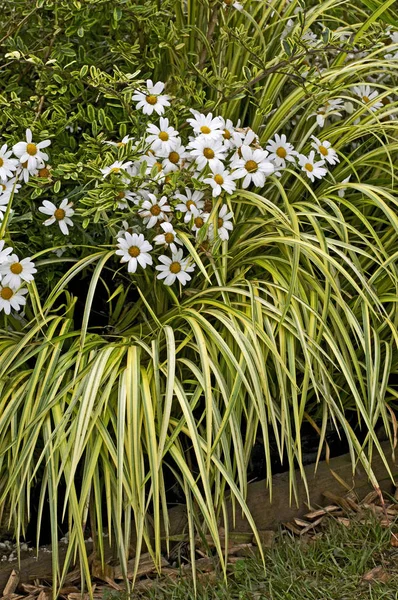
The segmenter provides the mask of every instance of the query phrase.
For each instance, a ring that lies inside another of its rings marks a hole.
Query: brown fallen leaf
[[[302,529],[300,535],[302,536],[306,534],[310,531],[315,529],[323,520],[323,517],[320,517],[320,518],[314,521]]]
[[[304,515],[305,518],[311,520],[316,519],[329,513],[335,512],[340,510],[340,507],[335,505],[329,505],[325,507],[311,512]]]
[[[38,596],[37,595],[37,600],[50,600],[52,596],[52,592],[51,588],[42,588],[40,592]]]
[[[362,582],[366,582],[371,583],[375,581],[385,583],[389,581],[392,576],[380,566],[376,566],[365,574],[362,578]]]
[[[291,523],[284,523],[283,525],[293,533],[299,536],[301,532],[301,530],[297,527]]]
[[[398,547],[398,534],[391,532],[391,546],[396,547]]]
[[[294,523],[300,527],[307,527],[309,524],[310,526],[313,525],[309,522],[299,518],[294,518]]]
[[[19,572],[14,569],[13,569],[5,586],[3,592],[3,596],[7,596],[13,594],[14,594],[19,582]]]

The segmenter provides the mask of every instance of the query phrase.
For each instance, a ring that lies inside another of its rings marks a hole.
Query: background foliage
[[[168,537],[167,505],[170,481],[178,481],[179,492],[192,510],[188,525],[191,544],[197,529],[211,534],[222,562],[224,556],[217,537],[219,524],[228,529],[227,497],[250,517],[245,503],[248,467],[254,443],[260,441],[264,449],[267,485],[271,485],[272,448],[290,472],[293,498],[297,469],[303,469],[301,430],[307,423],[317,431],[320,457],[329,427],[337,428],[346,440],[354,463],[360,459],[373,478],[368,458],[379,449],[380,430],[396,445],[397,297],[396,243],[398,231],[395,165],[397,160],[396,46],[389,35],[397,26],[392,2],[324,2],[248,1],[240,11],[228,3],[112,0],[18,2],[3,3],[0,121],[3,140],[14,144],[27,127],[52,140],[50,177],[31,179],[22,197],[27,209],[14,216],[4,238],[23,255],[35,255],[39,272],[23,318],[9,317],[0,333],[0,481],[3,503],[9,506],[16,538],[24,537],[33,505],[38,505],[37,530],[42,526],[45,505],[50,511],[54,571],[60,581],[77,553],[90,586],[84,536],[88,526],[101,554],[103,534],[107,530],[125,569],[133,531],[139,553],[144,542],[159,563],[162,537]],[[149,77],[166,82],[176,118],[185,115],[192,106],[252,126],[264,144],[273,134],[285,132],[300,151],[309,147],[311,135],[318,131],[314,115],[331,97],[352,103],[352,111],[339,120],[329,120],[322,132],[340,154],[341,161],[329,177],[313,188],[289,169],[262,194],[242,190],[233,197],[236,225],[230,241],[213,254],[200,250],[209,279],[199,273],[183,294],[161,288],[143,276],[134,280],[115,272],[112,187],[92,184],[107,156],[103,141],[142,132],[142,120],[130,100],[135,88]],[[35,207],[41,200],[67,197],[74,200],[80,218],[66,253],[58,258],[48,250],[66,242],[44,227]],[[377,89],[384,105],[374,113],[352,96],[352,87],[367,82]],[[57,542],[61,531],[69,530],[68,556],[63,574],[58,570]],[[307,35],[310,27],[322,44],[314,47]]]

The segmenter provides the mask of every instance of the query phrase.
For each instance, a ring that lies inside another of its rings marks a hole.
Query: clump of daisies
[[[233,236],[235,221],[233,196],[241,190],[260,190],[288,172],[310,185],[317,185],[341,159],[329,140],[317,132],[299,152],[287,133],[279,132],[262,145],[254,130],[219,116],[191,109],[185,122],[166,112],[172,105],[173,99],[165,93],[165,83],[149,80],[132,94],[132,102],[143,115],[139,122],[140,133],[131,132],[118,141],[104,140],[104,160],[97,162],[98,175],[94,184],[114,193],[112,217],[115,254],[131,277],[139,277],[146,269],[166,285],[186,285],[194,276],[196,265],[187,248],[214,253]],[[4,143],[0,148],[0,220],[10,213],[10,203],[21,187],[33,177],[49,177],[51,167],[47,164],[50,139],[38,141],[38,136],[27,128],[24,139],[10,148]],[[26,285],[30,283],[36,270],[30,258],[20,260],[11,248],[5,248],[3,243],[0,255],[1,310],[18,310],[25,303]],[[373,113],[383,106],[377,91],[365,83],[352,87],[352,104],[338,98],[326,100],[314,113],[318,127],[352,112],[354,106],[364,105]],[[76,230],[73,220],[85,212],[65,197],[43,199],[41,206],[36,207],[36,216],[46,216],[41,222],[54,236],[68,237]],[[63,244],[62,253],[70,245]]]
[[[10,150],[7,144],[3,144],[0,149],[0,222],[12,212],[12,204],[14,196],[19,192],[23,182],[27,183],[32,176],[47,176],[48,171],[46,164],[49,158],[45,150],[51,143],[50,139],[35,141],[31,130],[27,129],[25,133],[25,140],[17,142]],[[4,240],[0,240],[0,312],[3,311],[7,316],[13,311],[18,312],[26,303],[27,285],[34,280],[34,275],[37,271],[34,263],[30,257],[20,259],[11,246],[6,248]]]
[[[193,109],[185,124],[173,122],[165,113],[173,100],[164,93],[165,85],[161,82],[154,83],[148,79],[145,87],[136,91],[132,98],[137,110],[157,120],[145,123],[145,132],[141,139],[126,136],[119,142],[104,142],[118,151],[130,141],[134,141],[133,159],[128,155],[100,168],[102,178],[114,182],[124,203],[117,202],[116,207],[123,211],[123,227],[117,235],[116,253],[126,265],[130,273],[139,275],[143,270],[154,266],[155,276],[167,285],[178,283],[185,285],[191,278],[195,265],[189,254],[184,255],[184,235],[196,246],[219,244],[228,241],[234,227],[234,214],[231,202],[232,195],[239,189],[262,189],[272,177],[280,177],[286,168],[304,172],[311,183],[327,175],[329,169],[340,160],[329,141],[313,137],[312,146],[308,156],[298,153],[285,134],[277,134],[262,147],[255,132],[211,113],[203,114]],[[124,185],[124,190],[120,191],[119,185]],[[182,125],[184,134],[179,133]]]
[[[25,304],[27,291],[26,284],[32,282],[37,271],[33,262],[29,257],[21,259],[14,253],[12,247],[5,247],[5,243],[3,239],[0,242],[0,312],[3,311],[8,316],[12,310],[18,312]]]

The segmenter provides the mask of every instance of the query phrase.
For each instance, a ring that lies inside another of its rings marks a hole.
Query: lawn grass
[[[266,570],[255,558],[242,558],[229,567],[227,584],[223,579],[222,574],[201,576],[198,585],[197,600],[219,599],[262,600],[398,600],[398,549],[391,546],[391,531],[382,528],[377,522],[365,524],[352,522],[349,528],[337,522],[330,521],[320,536],[313,539],[295,539],[285,533],[279,536],[273,549],[269,550],[266,555]],[[184,578],[178,582],[161,579],[151,590],[141,593],[133,592],[131,598],[143,598],[161,600],[190,600],[196,598],[192,582]],[[363,577],[376,567],[381,567],[378,576],[385,577],[387,581],[377,580],[377,572],[373,581],[364,581]]]

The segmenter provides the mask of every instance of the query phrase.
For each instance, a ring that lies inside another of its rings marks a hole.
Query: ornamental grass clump
[[[317,460],[331,453],[327,434],[332,428],[342,437],[355,464],[360,461],[377,487],[370,459],[378,452],[389,467],[379,441],[382,434],[394,445],[396,437],[397,316],[397,203],[394,165],[397,161],[397,24],[390,2],[364,2],[355,8],[348,2],[196,2],[137,3],[128,1],[81,3],[19,0],[16,8],[5,6],[10,26],[2,38],[0,189],[0,503],[17,541],[39,535],[49,520],[55,595],[76,557],[89,590],[91,585],[85,538],[91,535],[100,558],[104,556],[104,535],[108,535],[127,581],[128,557],[146,547],[160,569],[161,553],[170,550],[168,504],[183,501],[188,507],[186,533],[194,569],[196,534],[206,535],[224,567],[226,562],[218,530],[230,531],[237,510],[244,514],[262,548],[246,499],[253,446],[262,447],[265,485],[272,494],[272,465],[279,462],[289,473],[293,502],[299,477],[305,481],[302,430],[311,426],[319,446]],[[70,534],[65,564],[59,567],[58,539]]]

